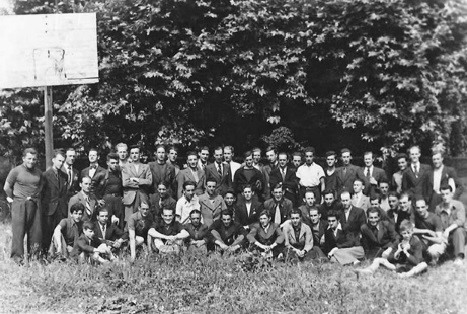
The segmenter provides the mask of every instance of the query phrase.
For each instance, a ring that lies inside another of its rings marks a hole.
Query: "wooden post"
[[[45,126],[45,141],[46,163],[47,168],[52,165],[53,147],[53,111],[52,86],[44,86],[44,96],[45,118],[44,124]]]

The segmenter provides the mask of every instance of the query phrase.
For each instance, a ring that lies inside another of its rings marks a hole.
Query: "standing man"
[[[42,203],[43,241],[43,251],[47,252],[51,241],[53,232],[55,228],[60,222],[64,218],[68,217],[67,196],[67,175],[61,170],[65,160],[65,155],[64,151],[60,149],[55,149],[53,155],[52,162],[52,166],[44,173],[43,177],[44,185],[42,190],[41,205]]]
[[[421,164],[419,160],[421,155],[420,152],[420,148],[417,146],[412,146],[409,150],[410,159],[411,161],[410,166],[406,168],[403,172],[402,181],[402,191],[409,193],[412,198],[421,196],[428,202],[431,194],[429,184],[429,175],[431,171],[431,167],[425,164]]]
[[[198,168],[204,171],[206,171],[206,166],[208,165],[209,153],[209,149],[207,146],[203,146],[200,150],[198,154],[199,158],[198,163]]]
[[[402,153],[403,154],[398,154],[396,157],[397,163],[399,170],[393,174],[391,182],[391,188],[397,192],[397,193],[401,193],[402,191],[402,177],[403,171],[407,168],[408,160],[407,162],[408,158],[407,155]]]
[[[87,176],[91,178],[92,182],[91,188],[91,192],[95,192],[95,183],[94,179],[99,173],[104,172],[107,170],[105,169],[98,164],[99,156],[97,149],[93,148],[91,148],[88,153],[88,158],[90,165],[86,168],[81,171],[80,178]]]
[[[364,183],[366,187],[367,181],[365,176],[359,167],[354,165],[350,163],[352,159],[351,153],[349,149],[343,148],[341,152],[342,167],[340,167],[336,170],[337,174],[338,182],[338,194],[339,196],[344,189],[349,192],[353,191],[353,186],[355,179],[360,178]]]
[[[295,173],[295,169],[288,166],[288,156],[286,152],[282,152],[278,154],[279,166],[271,171],[270,176],[270,186],[275,187],[278,183],[282,183],[284,190],[284,197],[288,199],[293,203],[294,207],[297,205],[298,179]]]
[[[233,185],[234,189],[238,196],[237,198],[239,200],[244,187],[247,185],[251,186],[255,195],[261,200],[263,195],[265,184],[264,178],[261,172],[257,169],[253,167],[252,151],[247,151],[244,155],[244,166],[240,167],[236,172],[234,178]]]
[[[156,161],[148,163],[150,169],[152,174],[152,187],[151,192],[155,193],[160,183],[164,183],[168,191],[169,195],[173,196],[174,192],[171,188],[175,179],[175,167],[171,164],[166,161],[166,151],[164,145],[157,145],[155,155]]]
[[[118,143],[116,147],[117,153],[119,157],[119,166],[121,169],[129,162],[131,162],[131,159],[128,158],[128,145],[124,143]]]
[[[278,158],[278,153],[276,148],[272,146],[270,146],[266,148],[266,157],[268,161],[268,164],[263,167],[263,172],[262,170],[265,185],[262,200],[266,200],[271,198],[271,187],[273,187],[270,183],[270,176],[271,172],[279,167]]]
[[[336,167],[337,158],[337,154],[333,151],[329,151],[325,153],[327,167],[324,169],[325,175],[324,182],[325,180],[325,185],[326,189],[330,190],[337,191],[338,185]]]
[[[437,205],[442,202],[440,187],[447,184],[451,186],[454,194],[454,199],[458,199],[462,193],[463,189],[463,185],[459,180],[456,172],[454,168],[446,166],[443,163],[444,157],[442,151],[434,151],[432,158],[433,164],[433,168],[429,175],[428,181],[429,189],[431,193],[430,198],[430,211],[434,211]]]
[[[262,205],[257,199],[253,198],[253,191],[251,185],[246,185],[243,189],[243,196],[242,200],[237,205],[234,213],[235,221],[239,223],[243,226],[245,230],[249,229],[251,225],[257,222],[259,218],[259,213],[262,211],[263,207]],[[230,193],[226,194],[226,203],[229,203]],[[232,192],[232,198],[234,197]]]
[[[193,182],[196,184],[195,188],[195,192],[198,196],[204,193],[205,184],[206,180],[206,176],[204,170],[198,168],[198,156],[196,152],[192,151],[187,153],[187,161],[188,167],[180,171],[177,177],[178,191],[177,195],[180,199],[183,195],[183,188],[184,182],[188,181]]]
[[[297,169],[302,165],[302,154],[299,152],[297,151],[293,153],[292,158],[292,163],[296,170]]]
[[[385,182],[387,179],[386,174],[384,170],[373,165],[375,158],[371,151],[364,152],[364,162],[365,166],[362,170],[365,176],[368,183],[370,184],[365,188],[364,193],[369,196],[373,193],[375,193],[379,183],[384,180]]]
[[[217,184],[216,190],[220,195],[224,196],[228,190],[232,187],[232,178],[231,173],[230,166],[222,161],[223,157],[223,151],[222,147],[216,147],[214,151],[214,155],[215,161],[212,163],[206,166],[206,180],[216,180]]]
[[[216,191],[217,182],[213,179],[209,179],[206,183],[206,192],[199,197],[199,202],[203,219],[203,223],[208,227],[216,220],[220,219],[220,215],[223,210],[228,209],[223,199]]]
[[[288,218],[293,209],[293,205],[291,201],[283,197],[283,188],[280,183],[273,188],[273,198],[265,201],[264,204],[264,209],[269,211],[273,222],[281,226]]]
[[[79,182],[80,182],[77,169],[73,167],[76,156],[76,152],[74,148],[68,148],[66,152],[65,161],[64,165],[62,170],[67,174],[67,201],[74,195],[79,191]]]
[[[28,242],[27,245],[28,255],[38,257],[41,248],[42,240],[40,199],[43,182],[42,172],[36,168],[37,160],[37,151],[32,148],[28,148],[23,151],[23,163],[10,171],[6,179],[4,186],[4,190],[7,196],[7,200],[11,207],[12,227],[11,257],[17,264],[23,264],[24,255],[23,240],[26,233]]]
[[[137,212],[143,198],[146,202],[148,199],[148,190],[152,183],[152,174],[149,166],[140,162],[140,147],[135,146],[130,149],[130,156],[131,162],[129,162],[122,168],[123,192],[123,203],[125,207],[125,221],[127,222],[132,214]]]
[[[175,146],[171,146],[169,149],[169,151],[167,163],[171,164],[175,169],[175,176],[177,176],[180,170],[180,168],[177,163],[178,151],[178,150]],[[176,190],[175,188],[174,191]]]
[[[231,146],[225,146],[223,151],[224,153],[224,159],[225,163],[229,164],[231,170],[231,174],[232,182],[234,181],[234,177],[236,172],[241,166],[242,165],[238,163],[234,161],[233,162],[234,152],[234,148]]]
[[[343,209],[339,212],[340,218],[339,216],[339,221],[341,225],[343,230],[347,233],[353,233],[354,238],[359,238],[361,231],[361,226],[366,223],[366,216],[364,210],[360,208],[356,207],[352,205],[349,192],[343,191],[340,196]]]
[[[312,146],[305,149],[305,164],[304,164],[298,168],[296,175],[299,180],[299,200],[304,200],[304,195],[307,190],[311,190],[314,192],[315,198],[318,204],[322,203],[321,202],[321,192],[325,190],[325,174],[323,168],[314,162],[314,158],[315,150]]]

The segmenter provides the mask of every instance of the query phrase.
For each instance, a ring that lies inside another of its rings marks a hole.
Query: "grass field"
[[[152,313],[156,312],[197,313],[203,312],[216,313],[257,313],[261,312],[332,313],[467,313],[467,264],[459,268],[448,262],[414,278],[401,280],[392,272],[385,270],[378,271],[373,276],[357,277],[353,266],[343,267],[328,263],[321,264],[259,263],[241,258],[224,258],[219,256],[199,257],[192,256],[166,257],[156,256],[142,257],[132,265],[123,260],[110,265],[96,266],[54,262],[46,266],[33,261],[26,266],[16,266],[9,258],[11,233],[9,224],[0,224],[0,312],[92,313]]]

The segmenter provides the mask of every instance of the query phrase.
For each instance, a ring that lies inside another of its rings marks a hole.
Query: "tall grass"
[[[0,294],[3,301],[0,305],[0,312],[51,312],[116,313],[175,312],[244,313],[275,312],[320,313],[466,313],[467,287],[467,267],[457,268],[449,262],[415,278],[400,281],[392,272],[381,270],[370,276],[357,278],[353,267],[344,267],[328,263],[283,263],[261,264],[246,257],[223,257],[216,255],[201,257],[185,255],[177,256],[143,256],[131,265],[126,259],[110,265],[96,266],[81,264],[55,262],[48,265],[32,262],[21,268],[9,260],[9,224],[0,224],[0,245],[2,249],[0,259]]]

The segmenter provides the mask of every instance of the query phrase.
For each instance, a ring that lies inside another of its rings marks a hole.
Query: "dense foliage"
[[[345,0],[332,1],[316,0],[189,1],[185,0],[114,0],[110,1],[87,1],[75,6],[69,1],[60,2],[60,12],[98,12],[99,85],[54,88],[56,108],[55,132],[57,145],[72,144],[85,148],[92,146],[107,148],[121,140],[142,143],[150,151],[156,143],[179,143],[186,147],[202,144],[233,144],[241,150],[256,145],[264,145],[277,139],[285,149],[310,144],[317,146],[319,151],[346,145],[359,151],[369,146],[375,150],[384,147],[399,149],[413,143],[421,144],[426,151],[433,141],[446,143],[452,155],[461,155],[466,147],[467,54],[467,10],[463,1]],[[23,145],[36,143],[38,138],[25,135],[39,133],[38,105],[41,101],[40,93],[33,90],[1,92],[0,151],[12,154]],[[55,10],[48,1],[16,1],[15,13],[47,13]],[[16,118],[18,111],[24,114],[24,122]]]

